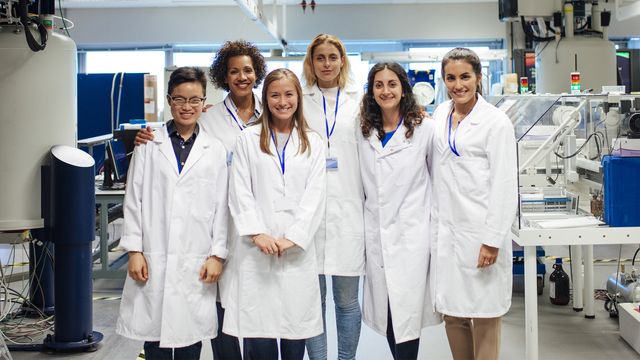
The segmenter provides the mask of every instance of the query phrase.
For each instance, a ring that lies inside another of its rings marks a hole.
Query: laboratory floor
[[[548,287],[545,280],[544,294],[538,297],[539,311],[539,359],[553,358],[565,360],[640,359],[639,355],[619,336],[617,319],[611,319],[603,307],[603,301],[596,300],[596,319],[585,319],[582,313],[573,312],[571,304],[564,306],[555,306],[550,304],[548,296]],[[104,333],[104,339],[97,351],[90,353],[47,355],[42,353],[12,352],[13,359],[19,360],[53,358],[84,359],[135,360],[142,347],[142,343],[122,338],[114,333],[123,280],[116,280],[97,279],[94,285],[94,330]],[[503,319],[502,332],[501,359],[525,359],[524,294],[514,293],[511,310]],[[443,324],[422,330],[419,359],[451,359]],[[385,337],[372,331],[363,323],[357,357],[364,360],[391,359]],[[335,324],[335,313],[332,307],[331,287],[328,283],[328,343],[329,359],[337,359]],[[607,275],[615,271],[616,263],[606,262],[597,263],[595,270],[596,288],[603,288]],[[616,258],[620,252],[618,246],[597,247],[595,253],[597,259]],[[547,250],[547,255],[567,256],[567,251],[563,248],[555,248]],[[209,344],[204,344],[201,359],[212,359],[211,350]],[[622,258],[631,256],[635,247],[622,248]],[[554,259],[547,259],[547,271],[552,271],[550,265]]]

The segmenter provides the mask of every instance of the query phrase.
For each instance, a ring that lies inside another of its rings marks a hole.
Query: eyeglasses
[[[173,96],[175,97],[168,96],[173,105],[182,106],[186,104],[187,103],[192,106],[198,106],[202,104],[203,104],[206,99],[205,97],[192,97],[188,99],[185,98],[181,96]]]

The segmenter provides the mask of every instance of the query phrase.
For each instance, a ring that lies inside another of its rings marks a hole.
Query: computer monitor
[[[124,182],[127,174],[129,161],[127,157],[126,147],[125,149],[124,141],[114,139],[107,142],[107,149],[108,161],[112,172],[114,176],[113,178],[114,182]]]
[[[627,93],[640,91],[640,49],[623,50],[623,49],[616,52],[617,62],[617,75],[618,85],[624,85]]]

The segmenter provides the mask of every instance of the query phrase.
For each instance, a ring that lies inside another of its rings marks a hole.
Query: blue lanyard
[[[286,148],[288,144],[288,142],[291,136],[291,132],[284,145],[282,152],[282,156],[277,150],[277,147],[275,138],[273,134],[273,131],[271,131],[271,137],[275,147],[276,147],[276,153],[277,153],[283,176],[285,172],[285,156]]]
[[[243,131],[246,127],[247,126],[243,124],[241,125],[238,121],[236,117],[226,104],[226,99],[223,103],[226,109],[229,114],[233,119],[241,131]]]
[[[456,141],[457,130],[455,134],[454,133],[453,141],[453,143],[451,139],[452,123],[452,118],[453,110],[452,110],[449,115],[448,120],[448,126],[449,124],[448,131],[448,143],[451,150],[456,156],[460,157],[460,155],[458,151],[457,152]]]
[[[329,129],[329,126],[327,116],[327,111],[326,100],[324,94],[323,94],[321,89],[318,87],[322,95],[323,102],[323,106],[325,121],[327,138],[328,142],[334,131],[337,120],[337,114],[339,106],[339,104],[340,88],[338,88],[335,105],[334,116],[334,120],[331,129]]]

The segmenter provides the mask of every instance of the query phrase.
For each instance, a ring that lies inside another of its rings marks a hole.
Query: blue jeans
[[[237,337],[226,334],[222,332],[224,317],[224,310],[222,307],[220,302],[216,302],[217,309],[218,329],[217,337],[211,340],[212,351],[214,360],[242,360],[239,342]]]
[[[263,338],[244,338],[243,343],[243,356],[244,360],[278,360],[278,352],[277,339]],[[280,344],[281,360],[303,360],[304,356],[305,343],[305,339],[296,340],[280,339]]]
[[[335,306],[338,346],[338,360],[355,360],[361,329],[361,311],[358,299],[359,276],[339,276],[333,275],[332,280],[333,295]],[[324,275],[320,275],[319,279],[321,291],[321,297],[324,333],[306,340],[306,345],[308,354],[310,360],[327,360],[326,321],[326,279]]]
[[[147,342],[144,343],[145,359],[150,360],[199,360],[202,346],[202,341],[188,346],[179,348],[159,348],[159,342]]]

